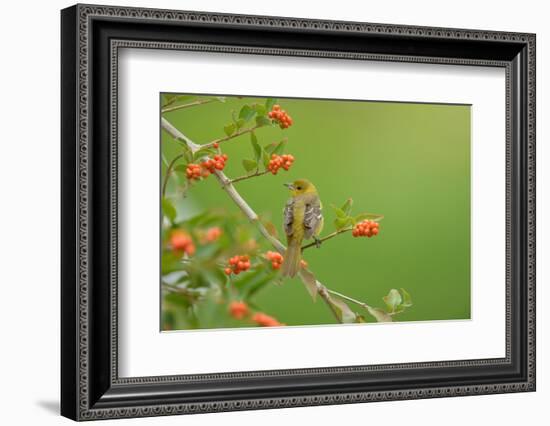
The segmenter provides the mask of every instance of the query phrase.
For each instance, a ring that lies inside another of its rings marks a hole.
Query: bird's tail
[[[295,238],[290,241],[284,256],[284,260],[282,266],[282,276],[286,276],[293,277],[297,274],[301,265],[301,240],[296,238]]]

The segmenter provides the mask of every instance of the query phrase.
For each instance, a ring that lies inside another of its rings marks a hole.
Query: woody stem
[[[263,175],[269,173],[269,170],[266,170],[262,171],[258,171],[254,173],[249,175],[245,175],[235,178],[231,179],[230,181],[232,184],[238,182],[245,180]]]
[[[253,132],[261,126],[253,126],[253,127],[241,130],[228,136],[214,140],[201,146],[202,149],[214,147],[215,145],[232,139],[245,134]]]
[[[321,243],[332,238],[336,237],[336,236],[341,234],[352,230],[354,228],[351,227],[347,228],[341,229],[330,234],[313,242],[303,246],[302,247],[301,249],[302,251],[308,248],[315,246],[319,243]]]
[[[343,294],[333,290],[327,289],[328,292],[350,302],[354,303],[366,309],[369,309],[370,307],[369,305],[365,303]]]
[[[203,99],[205,100],[200,100],[193,102],[190,103],[173,106],[171,107],[167,106],[160,111],[163,113],[172,112],[178,110],[200,105],[216,101],[213,99]]]

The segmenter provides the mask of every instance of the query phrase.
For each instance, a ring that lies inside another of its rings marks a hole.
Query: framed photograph
[[[74,420],[134,417],[528,391],[535,391],[535,34],[115,7],[78,5],[62,10],[62,342],[61,413]]]

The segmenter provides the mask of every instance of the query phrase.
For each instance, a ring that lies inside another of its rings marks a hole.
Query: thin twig
[[[205,149],[206,148],[210,148],[217,144],[224,142],[245,134],[250,133],[263,126],[261,126],[257,125],[250,128],[244,129],[225,137],[217,139],[203,145],[201,145],[201,148]]]
[[[301,249],[302,251],[306,249],[317,245],[318,244],[335,237],[340,234],[350,231],[354,228],[351,227],[347,228],[341,229],[330,234],[318,240],[303,246]]]
[[[261,176],[270,172],[269,170],[265,170],[263,171],[256,171],[255,173],[247,175],[239,176],[241,177],[234,178],[230,180],[230,183],[234,183],[249,179],[254,177]]]
[[[249,220],[256,225],[259,231],[279,253],[284,254],[286,248],[277,238],[273,237],[261,222],[257,214],[240,195],[232,184],[231,181],[222,171],[216,170],[214,174],[228,195],[235,203]],[[315,279],[315,285],[318,293],[329,308],[338,322],[342,322],[334,308],[327,289],[321,282]],[[163,117],[161,121],[162,127],[175,138],[179,140],[189,141],[189,139],[173,126]],[[202,147],[190,141],[189,147],[193,153]],[[305,282],[302,274],[299,274],[303,281]]]
[[[203,99],[186,104],[182,104],[171,107],[164,106],[166,107],[161,110],[161,113],[173,112],[174,111],[199,105],[210,103],[215,101],[215,99]]]
[[[326,290],[331,294],[335,295],[343,299],[356,304],[366,309],[369,309],[370,307],[368,304],[352,298],[336,291],[327,288]]]
[[[166,194],[166,190],[168,181],[172,173],[172,170],[175,164],[180,158],[184,157],[184,154],[179,154],[171,161],[167,167],[167,169],[164,178],[162,188],[162,197],[164,198]]]

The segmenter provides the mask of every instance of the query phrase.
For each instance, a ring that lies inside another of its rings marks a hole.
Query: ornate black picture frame
[[[62,152],[62,272],[61,295],[62,339],[61,414],[75,420],[84,420],[255,409],[527,391],[535,391],[535,34],[517,33],[314,20],[85,5],[78,5],[62,10]],[[502,67],[506,72],[506,195],[507,199],[506,232],[506,354],[505,358],[422,363],[352,366],[194,375],[124,378],[118,377],[117,338],[117,125],[117,54],[120,47],[208,51],[331,58]]]

